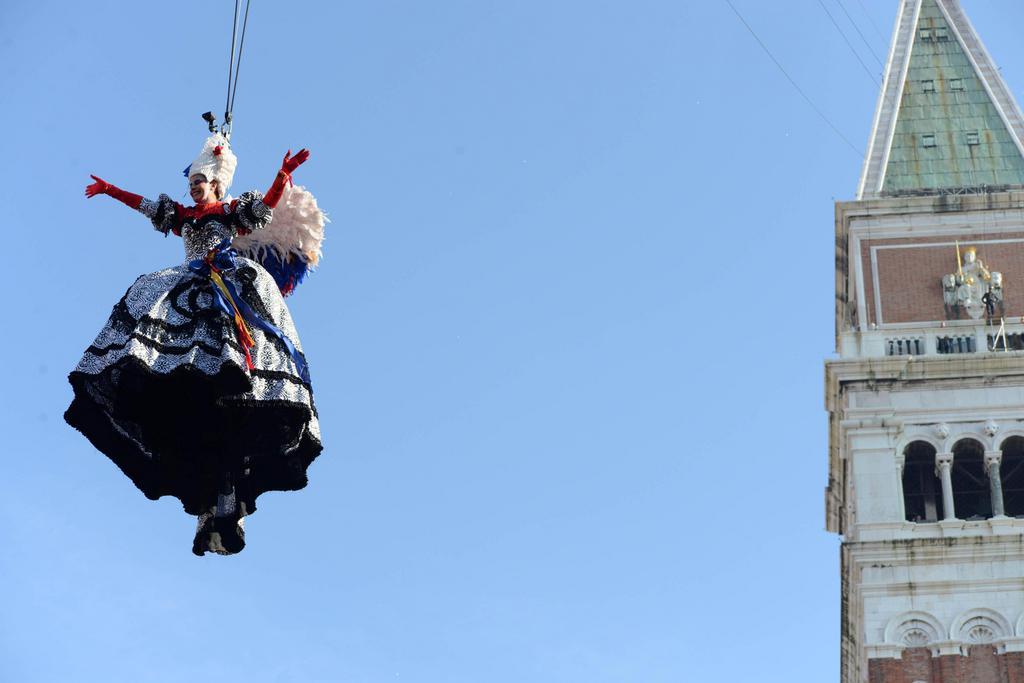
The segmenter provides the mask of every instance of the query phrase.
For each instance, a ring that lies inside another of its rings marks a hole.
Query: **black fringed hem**
[[[199,515],[215,503],[223,472],[231,472],[239,502],[244,502],[249,515],[256,510],[256,497],[268,491],[302,490],[308,482],[306,470],[322,449],[322,444],[308,429],[316,410],[303,403],[280,400],[262,401],[243,396],[252,386],[245,370],[226,362],[214,376],[187,365],[165,374],[157,373],[137,358],[126,357],[95,375],[75,371],[68,375],[75,397],[63,417],[116,465],[152,501],[167,495],[178,497],[187,513]],[[105,406],[94,395],[110,400]]]

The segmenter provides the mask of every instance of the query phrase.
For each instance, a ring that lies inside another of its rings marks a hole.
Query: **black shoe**
[[[231,517],[213,517],[213,528],[215,532],[219,533],[221,544],[225,554],[235,554],[241,552],[245,546],[245,535],[241,517],[229,516]]]
[[[230,516],[218,517],[211,511],[199,516],[197,530],[194,538],[192,552],[197,556],[202,556],[207,552],[211,552],[221,555],[231,555],[240,552],[245,548],[243,521],[241,516]]]

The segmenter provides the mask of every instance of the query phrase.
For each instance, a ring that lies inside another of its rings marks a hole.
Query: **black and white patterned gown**
[[[180,499],[186,512],[200,516],[193,552],[235,553],[245,545],[240,518],[255,511],[260,493],[302,489],[307,483],[306,469],[323,448],[310,384],[303,380],[289,351],[279,339],[251,325],[253,367],[250,371],[232,319],[215,305],[212,281],[188,268],[190,261],[204,257],[210,249],[239,232],[264,229],[273,217],[258,192],[247,192],[218,212],[195,219],[164,194],[157,201],[143,200],[139,210],[151,219],[158,232],[181,234],[185,249],[185,263],[139,277],[113,309],[109,319],[69,377],[75,396],[64,418],[113,461],[150,500],[169,495]],[[278,327],[302,354],[294,324],[273,277],[257,262],[237,256],[237,269],[222,274],[260,317]]]

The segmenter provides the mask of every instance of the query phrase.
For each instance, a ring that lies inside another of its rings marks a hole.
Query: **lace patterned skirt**
[[[300,376],[290,353],[278,339],[251,325],[253,370],[249,370],[231,318],[216,306],[211,281],[182,265],[141,276],[114,307],[109,319],[69,377],[75,396],[64,418],[113,461],[150,500],[169,495],[179,499],[189,514],[207,515],[220,504],[233,506],[250,515],[261,492],[303,489],[307,482],[306,469],[322,449],[319,426],[311,388]],[[299,341],[288,310],[272,277],[258,263],[239,257],[237,269],[225,275],[257,315],[281,329],[302,353]]]

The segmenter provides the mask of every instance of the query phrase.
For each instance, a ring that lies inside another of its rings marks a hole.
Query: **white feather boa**
[[[249,255],[258,260],[270,249],[284,262],[290,256],[299,258],[312,269],[318,264],[322,254],[321,246],[324,238],[325,224],[330,220],[319,207],[314,196],[302,186],[286,186],[281,199],[273,210],[272,220],[265,229],[234,237],[233,247],[244,255]]]

